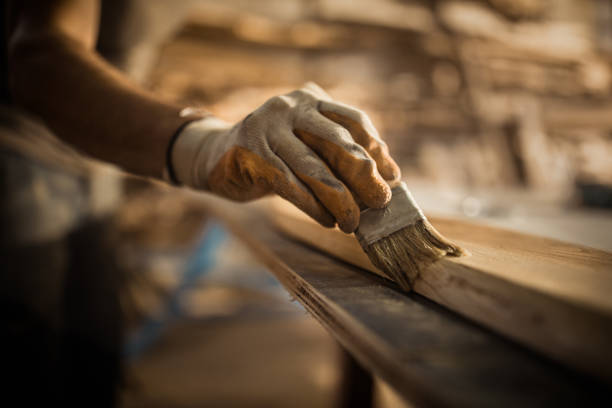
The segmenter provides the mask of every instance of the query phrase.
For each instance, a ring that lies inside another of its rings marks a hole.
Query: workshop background
[[[99,51],[136,80],[165,97],[187,105],[202,106],[228,121],[238,121],[270,97],[299,87],[307,81],[316,81],[334,98],[366,111],[383,136],[425,212],[456,216],[612,251],[612,3],[608,0],[411,0],[187,0],[117,1],[121,15],[104,8]],[[132,293],[140,311],[134,320],[135,334],[128,347],[132,362],[123,401],[124,406],[333,406],[338,400],[342,366],[338,346],[277,283],[222,227],[207,221],[198,209],[147,187],[138,187],[121,212],[122,231],[130,238],[125,250],[128,267],[151,276],[155,287],[135,287]],[[385,384],[378,382],[376,396],[378,406],[404,406]]]

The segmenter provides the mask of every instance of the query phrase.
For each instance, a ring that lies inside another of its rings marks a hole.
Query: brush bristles
[[[460,256],[465,253],[462,249],[445,238],[426,220],[421,220],[367,246],[363,248],[372,263],[386,274],[389,278],[397,283],[405,290],[411,290],[415,281],[419,277],[422,270],[438,260],[446,256]]]

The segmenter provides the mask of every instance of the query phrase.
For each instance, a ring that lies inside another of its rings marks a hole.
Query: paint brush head
[[[372,263],[405,290],[411,290],[415,281],[419,276],[422,270],[445,256],[460,256],[465,253],[461,248],[444,237],[433,227],[425,217],[410,194],[405,183],[393,189],[393,198],[387,207],[383,209],[368,209],[362,212],[361,222],[356,234],[362,247]]]
[[[405,227],[364,247],[363,248],[372,264],[384,272],[389,278],[397,283],[405,290],[411,290],[422,270],[445,256],[460,256],[464,253],[462,249],[445,238],[426,220],[418,220],[413,224]]]

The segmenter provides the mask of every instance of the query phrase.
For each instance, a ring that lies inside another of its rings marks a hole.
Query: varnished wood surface
[[[404,294],[392,283],[285,237],[272,227],[258,205],[242,205],[206,198],[200,199],[237,234],[271,270],[298,301],[367,368],[387,381],[406,399],[420,406],[457,406],[461,407],[494,406],[549,406],[604,405],[608,389],[600,383],[540,357],[447,311],[417,294]]]
[[[471,256],[445,259],[422,272],[414,287],[415,291],[446,307],[564,363],[612,382],[612,255],[606,252],[582,247],[548,239],[451,219],[431,218],[432,223],[446,236],[468,250]],[[339,231],[322,228],[293,207],[279,200],[273,200],[270,213],[275,223],[282,231],[359,267],[381,274],[369,261],[354,238]]]

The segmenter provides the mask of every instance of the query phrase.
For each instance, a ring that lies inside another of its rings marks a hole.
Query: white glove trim
[[[198,157],[202,152],[213,148],[212,144],[215,144],[219,138],[210,137],[220,131],[225,131],[232,126],[226,122],[213,116],[209,116],[202,119],[191,122],[178,135],[171,152],[171,163],[177,180],[182,184],[207,189],[206,180],[200,180],[198,168],[195,164]],[[203,165],[207,167],[204,173],[209,174],[216,162],[207,162]]]

